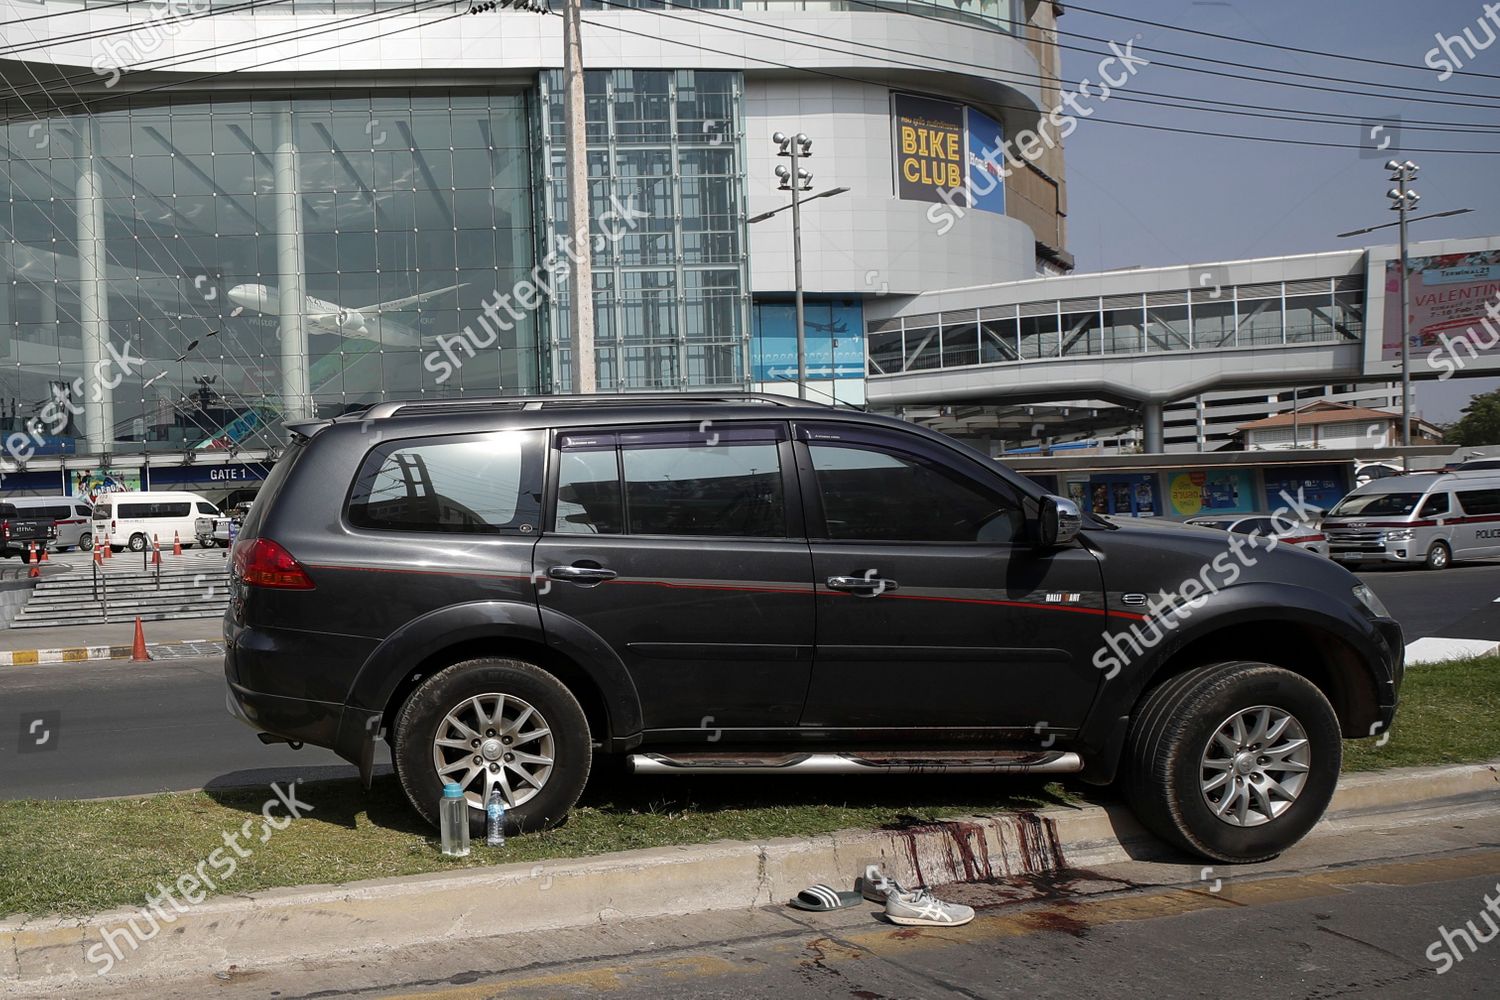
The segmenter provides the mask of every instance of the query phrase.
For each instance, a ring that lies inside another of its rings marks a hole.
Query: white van
[[[1500,556],[1500,471],[1480,470],[1467,472],[1410,474],[1373,480],[1349,493],[1325,516],[1322,526],[1329,543],[1329,556],[1342,563],[1383,562],[1418,564],[1441,571],[1456,560]]]
[[[153,538],[159,538],[163,546],[171,546],[175,534],[184,546],[190,547],[195,539],[195,521],[200,516],[217,516],[219,512],[216,506],[198,494],[187,492],[120,492],[103,494],[98,497],[93,512],[94,536],[102,540],[108,538],[112,550],[118,551],[126,547],[138,552],[148,548]]]
[[[37,518],[51,518],[56,524],[57,535],[51,546],[55,552],[74,547],[89,549],[92,545],[91,510],[85,497],[57,496],[45,496],[10,497],[6,500],[25,516]]]

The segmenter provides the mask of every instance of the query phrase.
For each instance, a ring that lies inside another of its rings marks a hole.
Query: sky
[[[1151,60],[1117,95],[1173,104],[1172,108],[1110,99],[1067,140],[1068,242],[1079,272],[1318,252],[1397,242],[1394,229],[1351,239],[1336,238],[1340,232],[1395,220],[1384,194],[1391,186],[1384,164],[1394,150],[1316,147],[1207,136],[1206,131],[1358,146],[1368,129],[1357,120],[1385,121],[1399,116],[1401,157],[1421,166],[1415,188],[1423,197],[1418,214],[1470,207],[1472,214],[1418,223],[1411,228],[1412,240],[1500,234],[1500,40],[1477,52],[1444,82],[1425,62],[1438,34],[1458,37],[1466,27],[1482,43],[1488,38],[1481,21],[1500,35],[1478,0],[1277,0],[1214,2],[1183,0],[1084,0],[1082,8],[1065,0],[1061,32],[1063,75],[1069,81],[1092,75],[1110,39]],[[1497,377],[1418,383],[1415,405],[1431,421],[1451,422],[1474,393],[1500,388]],[[1238,103],[1291,120],[1272,120],[1182,109],[1179,96]],[[1316,54],[1287,52],[1120,20],[1095,10],[1243,39],[1305,48]],[[1491,126],[1497,133],[1472,135],[1417,130],[1415,124],[1453,122]],[[1180,70],[1167,63],[1259,78],[1252,82]],[[1345,61],[1327,53],[1398,62],[1411,69]],[[1270,75],[1268,68],[1332,77],[1338,82]],[[1144,123],[1188,130],[1188,134],[1129,127],[1115,122]],[[1287,88],[1258,82],[1272,77],[1303,85]],[[1232,63],[1210,64],[1180,58],[1189,54]],[[1338,123],[1305,120],[1308,114],[1341,117]],[[1419,150],[1493,150],[1491,155]],[[1397,85],[1418,90],[1380,89],[1369,84]]]

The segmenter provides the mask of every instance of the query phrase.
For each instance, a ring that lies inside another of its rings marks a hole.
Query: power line
[[[1368,119],[1339,113],[1277,108],[1257,110],[1233,111],[1174,104],[1170,101],[1189,101],[1206,104],[1219,104],[1230,108],[1261,109],[1261,105],[1253,105],[1144,90],[1132,88],[1128,94],[1117,92],[1112,95],[1113,100],[1166,107],[1178,107],[1182,110],[1328,125],[1361,125]],[[1479,123],[1411,121],[1403,119],[1402,129],[1457,134],[1500,135],[1500,128]],[[861,42],[857,44],[859,50],[844,53],[853,56],[869,50],[916,56],[969,69],[971,65],[961,60]],[[1077,84],[1047,75],[1007,69],[999,72],[1061,86],[1065,84],[1076,88]],[[706,14],[729,19],[737,25],[743,25],[743,20],[728,12],[698,8],[694,14]],[[776,31],[826,40],[825,34],[781,26]],[[604,5],[633,10],[642,9],[609,0],[600,0]],[[1150,101],[1145,97],[1163,97],[1168,101]],[[754,37],[773,38],[777,36],[757,35]]]
[[[175,66],[199,61],[210,55],[236,55],[253,50],[274,40],[300,41],[343,29],[349,22],[360,21],[371,24],[451,5],[451,0],[419,0],[417,6],[373,15],[365,12],[328,22],[246,40],[238,40],[180,55],[145,61],[121,71],[125,73],[137,72],[150,64],[150,72],[158,72]],[[104,95],[94,102],[87,101],[76,91],[74,84],[98,79],[99,74],[92,70],[72,77],[61,75],[58,79],[79,97],[79,103],[71,105],[52,105],[58,113],[89,109],[127,98],[183,86],[236,73],[244,73],[279,62],[335,50],[346,46],[374,41],[416,27],[424,27],[464,15],[468,11],[461,11],[429,22],[425,21],[379,34],[364,36],[310,52],[299,51],[248,65],[165,82],[157,85]],[[36,97],[50,92],[56,84],[44,84],[31,72],[37,89],[23,95],[12,85],[18,97]],[[18,60],[23,66],[28,64],[26,60]],[[218,51],[233,48],[233,52]]]
[[[1430,67],[1366,57],[1354,56],[1250,39],[1199,29],[1194,29],[1141,18],[1084,7],[1070,1],[1068,10],[1190,34],[1305,55],[1318,56],[1373,65],[1424,72],[1431,71]],[[1478,78],[1500,80],[1500,74],[1472,73],[1464,71],[1466,75]]]
[[[32,42],[0,48],[0,56],[7,56],[36,49],[45,49],[55,45],[95,40],[116,35],[133,34],[167,25],[226,14],[237,13],[255,8],[288,2],[288,0],[246,0],[232,6],[217,6],[167,17],[128,21],[98,29],[39,39],[32,32]]]
[[[712,47],[699,43],[681,42],[599,21],[589,21],[595,26],[681,46],[749,60],[764,64],[867,85],[869,80],[849,75],[797,65]],[[1100,121],[1131,127],[1178,133],[1327,148],[1363,149],[1359,144],[1337,143],[1267,136],[1245,135],[1205,131],[1200,129],[1186,129],[1143,123],[1090,118],[1091,121]],[[1449,153],[1471,155],[1500,155],[1500,150],[1467,149],[1403,148],[1403,153]],[[843,56],[857,55],[849,51],[817,45],[810,42],[795,42],[799,46]],[[882,62],[892,65],[927,70],[931,66],[882,56]],[[681,18],[665,11],[649,8],[628,8],[632,10],[647,10],[657,16],[689,23],[702,23],[695,20]],[[773,40],[783,40],[777,36],[757,33],[744,28],[726,28],[725,30],[751,37]],[[1035,109],[1028,106],[999,104],[998,107],[1035,114]],[[606,7],[624,6],[611,0],[600,0]]]
[[[1340,77],[1324,77],[1264,67],[1265,71],[1336,82],[1355,83],[1369,87],[1412,90],[1439,95],[1477,97],[1491,102],[1485,104],[1336,88],[1284,80],[1276,80],[1151,60],[1150,65],[1187,72],[1270,85],[1328,93],[1346,94],[1368,98],[1459,107],[1471,107],[1492,111],[1500,96],[1424,88],[1414,88],[1396,84],[1382,84],[1369,81],[1353,81]],[[909,7],[893,10],[871,0],[844,0],[852,5],[869,8],[884,13],[895,13],[952,26],[954,20],[921,13]],[[1056,42],[1056,48],[1106,58],[1114,53]],[[1234,66],[1240,64],[1165,50],[1151,50],[1185,58]],[[1016,39],[1016,35],[1001,28],[967,23],[972,29]],[[1105,39],[1054,29],[1057,34],[1108,43],[1119,40]]]

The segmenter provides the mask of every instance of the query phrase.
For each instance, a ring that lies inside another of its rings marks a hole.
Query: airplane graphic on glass
[[[436,342],[436,336],[424,336],[411,327],[382,317],[382,313],[400,310],[464,287],[461,283],[400,298],[357,307],[348,307],[309,295],[305,297],[303,315],[309,333],[338,335],[347,338],[371,341],[389,347],[422,347]],[[266,315],[277,316],[282,311],[277,287],[260,284],[238,284],[228,290],[228,298],[238,305]]]

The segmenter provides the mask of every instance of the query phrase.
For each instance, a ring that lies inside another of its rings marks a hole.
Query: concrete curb
[[[0,651],[0,666],[13,666],[101,660],[130,657],[132,650],[131,645],[113,645],[109,646],[92,646],[44,649]]]
[[[202,973],[235,964],[243,968],[416,945],[462,936],[474,938],[665,915],[753,907],[782,902],[813,882],[847,885],[866,863],[878,862],[903,881],[930,885],[1101,865],[1169,853],[1165,847],[1142,830],[1122,807],[1091,806],[976,817],[877,831],[846,831],[824,836],[632,851],[583,859],[517,864],[332,886],[307,886],[211,899],[178,913],[162,902],[168,921],[131,951],[120,934],[133,916],[141,933],[158,926],[135,908],[78,918],[24,918],[0,922],[0,985],[48,989],[94,982],[104,965],[103,931],[114,930],[123,955],[110,973],[112,980]],[[1324,823],[1500,794],[1500,769],[1489,764],[1397,770],[1345,778]]]

